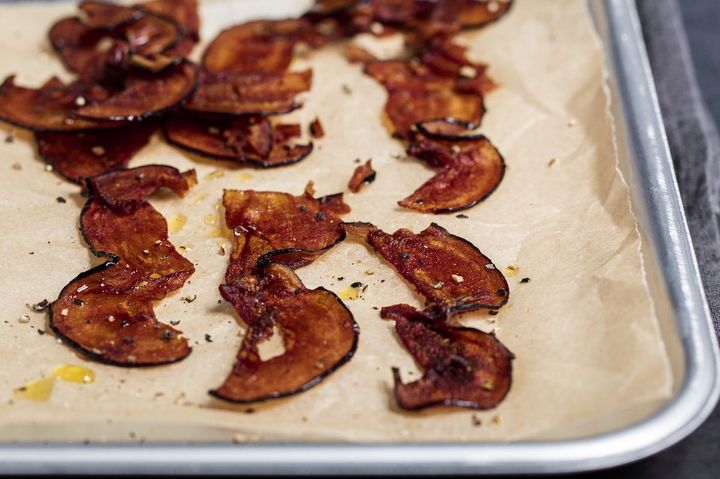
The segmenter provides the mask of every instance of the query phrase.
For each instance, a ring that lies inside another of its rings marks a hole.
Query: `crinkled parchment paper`
[[[380,120],[385,97],[383,89],[342,57],[340,46],[302,54],[292,68],[314,67],[313,88],[303,108],[291,115],[306,124],[319,115],[327,132],[310,157],[296,166],[261,171],[189,156],[155,139],[131,164],[161,163],[197,170],[200,182],[183,201],[168,194],[152,201],[167,217],[180,212],[190,219],[171,239],[198,268],[185,287],[156,306],[160,321],[176,320],[195,346],[191,356],[176,365],[143,369],[122,369],[85,361],[47,332],[45,315],[29,311],[25,304],[53,298],[71,278],[96,263],[76,229],[82,201],[77,188],[48,171],[36,156],[30,135],[3,125],[0,132],[0,211],[2,215],[0,289],[3,306],[0,315],[0,440],[46,439],[297,440],[505,440],[569,437],[611,429],[650,412],[671,395],[672,376],[644,278],[634,217],[630,212],[627,188],[617,170],[611,119],[607,112],[603,53],[584,1],[519,1],[502,22],[459,36],[474,59],[490,63],[490,74],[502,86],[487,97],[488,111],[480,129],[501,149],[509,168],[497,192],[467,213],[469,219],[426,215],[399,209],[395,204],[433,174],[429,168],[403,154],[403,145],[389,137]],[[353,211],[347,219],[370,221],[389,231],[408,226],[418,231],[434,221],[474,243],[500,267],[517,266],[517,274],[505,269],[511,288],[510,303],[495,317],[482,312],[464,315],[463,322],[495,333],[516,355],[513,387],[498,409],[486,412],[441,408],[413,414],[398,411],[391,396],[391,366],[399,366],[406,381],[419,376],[411,359],[374,308],[399,302],[420,303],[412,288],[361,243],[348,240],[299,273],[308,286],[323,285],[337,292],[358,280],[369,285],[359,300],[346,301],[362,329],[356,357],[315,388],[291,398],[237,407],[212,399],[205,391],[220,384],[230,368],[244,329],[230,306],[219,302],[218,289],[229,258],[218,253],[230,243],[217,232],[222,223],[219,202],[223,188],[278,190],[299,194],[308,180],[313,180],[320,195],[343,191],[357,159],[372,158],[378,179],[358,194],[346,194]],[[18,72],[18,83],[38,85],[52,73],[68,77],[51,52],[44,35],[54,20],[73,11],[71,3],[0,6],[0,75]],[[307,6],[306,1],[220,0],[202,3],[203,39],[210,39],[223,27],[251,18],[297,14]],[[33,402],[13,397],[13,389],[47,374],[59,363],[85,364],[96,372],[96,382],[82,385],[58,381],[49,402]],[[29,324],[17,321],[24,313],[32,316]],[[7,134],[15,134],[14,143],[1,142]],[[392,39],[378,49],[393,51]],[[181,297],[198,295],[191,304]]]

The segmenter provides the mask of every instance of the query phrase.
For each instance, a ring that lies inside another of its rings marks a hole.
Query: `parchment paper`
[[[200,182],[183,201],[170,195],[156,197],[152,203],[167,216],[183,213],[189,222],[171,237],[198,269],[185,287],[156,306],[160,321],[181,320],[179,327],[194,343],[192,356],[175,365],[144,369],[122,369],[85,361],[47,332],[45,315],[29,311],[25,304],[53,298],[71,278],[95,264],[76,227],[82,201],[77,187],[46,171],[36,154],[29,135],[3,125],[0,134],[16,136],[13,143],[0,142],[0,210],[2,214],[0,290],[3,306],[0,315],[0,439],[255,440],[508,440],[571,437],[608,430],[651,412],[671,395],[672,375],[644,278],[635,221],[630,209],[626,186],[618,172],[612,125],[604,89],[604,58],[585,3],[573,0],[519,1],[502,21],[479,31],[461,34],[460,41],[470,47],[470,57],[490,63],[490,74],[502,86],[487,97],[488,112],[481,129],[505,155],[509,171],[496,193],[466,213],[470,218],[424,215],[397,208],[396,203],[434,173],[418,161],[404,157],[402,144],[390,138],[380,121],[385,95],[381,87],[343,59],[340,46],[302,55],[291,68],[314,67],[313,87],[302,109],[290,116],[306,124],[318,115],[327,131],[308,160],[291,167],[261,171],[193,157],[173,149],[157,138],[131,164],[163,163],[197,170]],[[210,398],[205,391],[220,384],[231,367],[244,328],[228,304],[218,304],[220,283],[229,257],[218,254],[221,245],[229,251],[229,242],[218,235],[221,188],[277,190],[299,194],[308,180],[314,180],[319,195],[344,191],[356,158],[373,160],[378,179],[358,194],[346,194],[353,211],[347,219],[370,221],[389,231],[406,226],[418,231],[434,221],[474,243],[500,267],[517,266],[517,274],[506,269],[511,291],[509,304],[494,317],[481,312],[464,315],[462,322],[495,333],[515,354],[513,387],[499,408],[486,412],[441,408],[413,414],[397,411],[391,396],[391,366],[399,366],[406,381],[419,377],[411,359],[374,308],[401,302],[421,304],[412,288],[362,244],[348,240],[299,273],[309,287],[322,285],[339,292],[356,280],[370,285],[360,299],[346,302],[362,328],[357,356],[316,388],[291,398],[247,406],[233,406]],[[54,20],[73,11],[72,4],[3,5],[0,16],[0,76],[18,72],[18,83],[39,85],[52,73],[69,78],[51,52],[44,35]],[[223,27],[252,18],[299,14],[308,4],[301,1],[219,0],[202,3],[202,37],[209,40]],[[96,381],[86,386],[58,381],[48,403],[13,398],[13,389],[47,374],[59,363],[85,364],[96,372]],[[376,48],[387,53],[399,45],[392,39]],[[32,316],[29,324],[17,321],[23,313]],[[197,300],[188,304],[180,298],[197,294]]]

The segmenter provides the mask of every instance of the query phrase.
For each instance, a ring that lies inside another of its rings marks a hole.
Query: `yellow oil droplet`
[[[205,176],[205,179],[211,180],[223,177],[225,174],[223,171],[219,170],[214,170]]]
[[[208,198],[208,194],[198,194],[194,200],[195,205],[196,204],[198,204],[204,201]]]
[[[230,238],[232,237],[232,233],[229,229],[225,228],[214,228],[208,232],[208,237],[211,238]]]
[[[155,279],[159,279],[162,275],[156,272],[153,272],[150,276],[150,278],[154,280]]]
[[[339,297],[344,300],[354,300],[358,299],[359,295],[359,291],[358,288],[355,288],[351,286],[350,286],[345,289],[339,292]]]
[[[219,217],[215,214],[207,214],[204,218],[204,223],[209,226],[214,226],[218,223]]]
[[[507,266],[507,267],[503,269],[503,272],[506,277],[511,277],[515,276],[518,272],[520,268],[516,265],[512,264]]]
[[[237,177],[238,180],[242,182],[245,181],[249,181],[251,178],[252,180],[252,175],[248,173],[240,173]]]
[[[22,387],[15,390],[14,392],[16,397],[40,402],[49,400],[50,396],[51,396],[55,381],[55,377],[51,375],[51,377],[39,379],[31,382]]]
[[[187,217],[182,214],[174,214],[169,218],[168,223],[168,229],[170,233],[174,233],[180,231],[187,222]]]
[[[95,374],[93,370],[78,365],[62,364],[53,369],[52,374],[58,378],[68,382],[83,383],[92,383],[95,379]]]

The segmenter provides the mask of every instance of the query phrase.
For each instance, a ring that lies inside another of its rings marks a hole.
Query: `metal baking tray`
[[[674,367],[677,385],[672,399],[652,416],[616,431],[580,439],[505,443],[356,444],[342,443],[283,444],[273,443],[233,445],[227,444],[104,444],[100,445],[52,444],[0,445],[0,473],[97,473],[104,471],[115,473],[180,474],[409,474],[548,473],[600,469],[638,460],[666,448],[684,438],[702,423],[714,408],[719,394],[718,370],[719,360],[715,336],[680,198],[635,6],[634,0],[589,0],[589,4],[608,55],[610,70],[609,82],[618,128],[618,142],[629,161],[621,166],[628,182],[643,244],[643,254],[653,299],[668,313],[658,317]]]

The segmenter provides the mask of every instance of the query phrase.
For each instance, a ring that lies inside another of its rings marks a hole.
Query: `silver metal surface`
[[[621,106],[620,124],[630,149],[630,186],[641,231],[650,248],[645,252],[646,260],[658,263],[672,308],[684,355],[683,382],[670,402],[653,416],[621,430],[580,440],[477,444],[335,444],[171,445],[0,445],[0,473],[84,473],[213,474],[308,474],[340,473],[363,474],[411,474],[546,473],[598,469],[633,461],[655,453],[682,439],[700,425],[712,410],[718,398],[718,355],[715,338],[676,182],[635,6],[633,0],[598,0],[593,13],[601,16],[607,31],[604,37]]]

